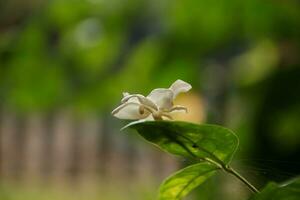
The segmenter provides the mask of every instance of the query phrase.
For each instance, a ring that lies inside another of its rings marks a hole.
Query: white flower
[[[155,120],[172,119],[171,113],[176,112],[180,112],[182,111],[187,112],[187,108],[183,106],[175,105],[174,107],[173,102],[174,100],[179,93],[186,92],[192,88],[191,85],[181,80],[176,80],[168,89],[160,88],[152,90],[148,96],[144,96],[140,94],[135,94],[123,93],[123,97],[121,101],[122,104],[112,111],[112,115],[116,117],[121,119],[138,120]]]

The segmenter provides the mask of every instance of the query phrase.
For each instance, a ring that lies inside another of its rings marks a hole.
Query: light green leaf
[[[293,180],[288,183],[282,185],[278,185],[278,184],[272,182],[268,184],[267,185],[260,193],[255,195],[251,200],[299,200],[300,198],[300,178],[298,178]]]
[[[218,167],[207,162],[204,162],[196,164],[187,167],[177,172],[166,179],[162,184],[160,188],[159,199],[160,200],[177,200],[182,198],[185,196],[192,190],[204,182],[211,176],[214,174],[217,169],[219,169]]]
[[[146,122],[138,122],[132,123],[127,126],[137,130],[140,135],[150,142],[158,146],[165,151],[173,154],[196,159],[203,159],[208,158],[222,165],[225,165],[229,163],[238,146],[238,139],[234,133],[230,130],[221,126],[202,124],[200,125],[186,122],[176,121],[148,121]]]

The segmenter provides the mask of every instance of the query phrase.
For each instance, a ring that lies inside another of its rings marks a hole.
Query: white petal
[[[124,103],[128,101],[128,102],[132,102],[139,103],[138,99],[134,96],[137,94],[131,94],[127,92],[123,92],[123,98],[121,99],[121,103]]]
[[[121,101],[122,103],[129,102],[134,102],[142,104],[151,108],[155,110],[159,110],[158,109],[155,103],[154,103],[149,99],[148,99],[142,95],[138,94],[131,94],[133,95],[128,95],[124,96],[122,100]]]
[[[171,109],[173,105],[173,97],[174,95],[172,90],[168,89],[158,88],[160,89],[155,89],[146,97],[149,99],[154,103],[161,109],[166,110]]]
[[[173,83],[169,89],[173,91],[174,95],[174,98],[176,98],[176,96],[180,93],[189,91],[192,87],[190,84],[183,81],[179,79],[177,80]]]
[[[143,110],[143,113],[140,112],[140,106],[142,105],[134,102],[126,102],[118,107],[112,111],[112,115],[120,119],[125,119],[132,120],[143,119],[149,116],[150,112],[146,110]]]
[[[140,123],[147,121],[154,121],[154,117],[153,119],[152,115],[150,115],[144,119],[142,119],[135,121],[131,122],[123,127],[122,126],[121,131],[127,128],[132,125]]]
[[[128,92],[123,92],[123,98],[130,95]]]

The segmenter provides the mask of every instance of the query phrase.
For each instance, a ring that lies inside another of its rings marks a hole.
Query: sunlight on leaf
[[[160,188],[159,200],[175,200],[180,199],[185,196],[192,190],[204,182],[215,173],[215,171],[219,168],[211,164],[206,162],[202,162],[202,163],[195,164],[187,167],[177,172],[166,179],[163,183]]]

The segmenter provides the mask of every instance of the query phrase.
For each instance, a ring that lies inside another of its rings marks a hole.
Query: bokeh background
[[[167,87],[178,78],[193,84],[193,91],[178,97],[177,102],[188,106],[190,113],[177,119],[203,123],[221,124],[234,130],[240,138],[240,148],[232,164],[255,185],[262,187],[268,180],[283,181],[300,173],[300,6],[298,0],[232,0],[228,1],[216,0],[205,1],[201,0],[126,0],[1,0],[0,5],[0,200],[9,200],[151,200],[155,199],[160,182],[171,173],[189,161],[163,153],[144,141],[131,131],[118,131],[126,122],[115,119],[110,115],[111,110],[118,105],[123,92],[148,94],[152,88]],[[235,200],[246,199],[249,195],[248,189],[231,177],[220,173],[187,198],[209,200],[225,199]]]

